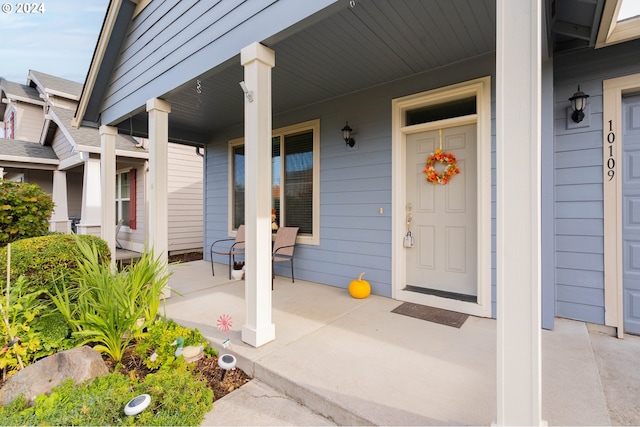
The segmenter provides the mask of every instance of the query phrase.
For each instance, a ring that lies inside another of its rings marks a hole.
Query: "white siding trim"
[[[622,95],[640,89],[640,73],[603,81],[603,170],[604,212],[604,278],[605,300],[605,325],[617,327],[618,338],[623,338],[624,324],[623,287],[623,263],[622,218],[622,181],[619,167],[622,163]],[[615,176],[609,181],[607,162],[610,156],[608,148],[610,138],[614,139]]]
[[[392,227],[392,298],[405,300],[484,317],[491,317],[491,77],[485,77],[392,100],[392,210],[393,214]],[[406,283],[406,257],[402,242],[405,228],[406,182],[404,171],[405,148],[406,136],[412,133],[470,123],[477,123],[478,158],[477,205],[478,236],[477,251],[478,278],[477,285],[477,303],[462,302],[434,296],[418,294],[402,290]],[[410,126],[404,126],[404,112],[409,109],[429,105],[433,105],[470,96],[476,96],[477,114]]]
[[[25,157],[9,155],[0,155],[0,161],[17,162],[25,162],[39,164],[57,165],[61,162],[56,159],[47,159],[41,158]]]

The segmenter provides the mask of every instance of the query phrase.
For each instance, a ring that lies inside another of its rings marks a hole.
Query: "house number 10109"
[[[616,138],[613,129],[612,124],[612,120],[609,120],[609,131],[606,138],[607,140],[609,150],[608,151],[609,156],[606,162],[607,171],[607,175],[610,182],[614,178],[615,174],[615,166],[616,162],[614,156],[614,143]]]

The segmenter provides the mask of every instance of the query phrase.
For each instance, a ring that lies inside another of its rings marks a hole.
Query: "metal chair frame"
[[[231,279],[232,262],[235,262],[235,255],[244,255],[245,241],[245,234],[244,225],[240,225],[237,230],[235,238],[221,239],[213,242],[210,248],[212,275],[215,276],[214,267],[214,254],[223,255],[228,256],[229,274],[229,279]],[[226,250],[217,250],[213,247],[220,242],[228,242],[233,241],[235,242]]]

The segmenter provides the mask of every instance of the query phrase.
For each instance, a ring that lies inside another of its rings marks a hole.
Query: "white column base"
[[[51,220],[49,221],[50,227],[49,225],[49,230],[53,232],[58,232],[68,234],[71,232],[71,221],[69,220],[64,221],[64,220],[60,221],[56,220]]]
[[[78,225],[77,223],[77,234],[84,234],[91,235],[99,237],[101,237],[101,232],[102,228],[100,224],[83,224],[79,223]]]
[[[243,326],[242,331],[242,341],[254,347],[258,347],[274,340],[275,340],[275,324],[262,324],[257,329],[253,329],[248,326]]]

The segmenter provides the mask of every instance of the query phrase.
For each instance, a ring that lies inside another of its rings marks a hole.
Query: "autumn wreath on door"
[[[445,152],[442,149],[442,132],[440,129],[440,148],[435,150],[435,153],[428,157],[426,162],[426,166],[423,171],[426,175],[426,180],[435,185],[446,185],[451,180],[453,176],[460,173],[455,156],[451,153]],[[439,163],[445,166],[443,171],[439,172],[436,169],[436,163]]]

